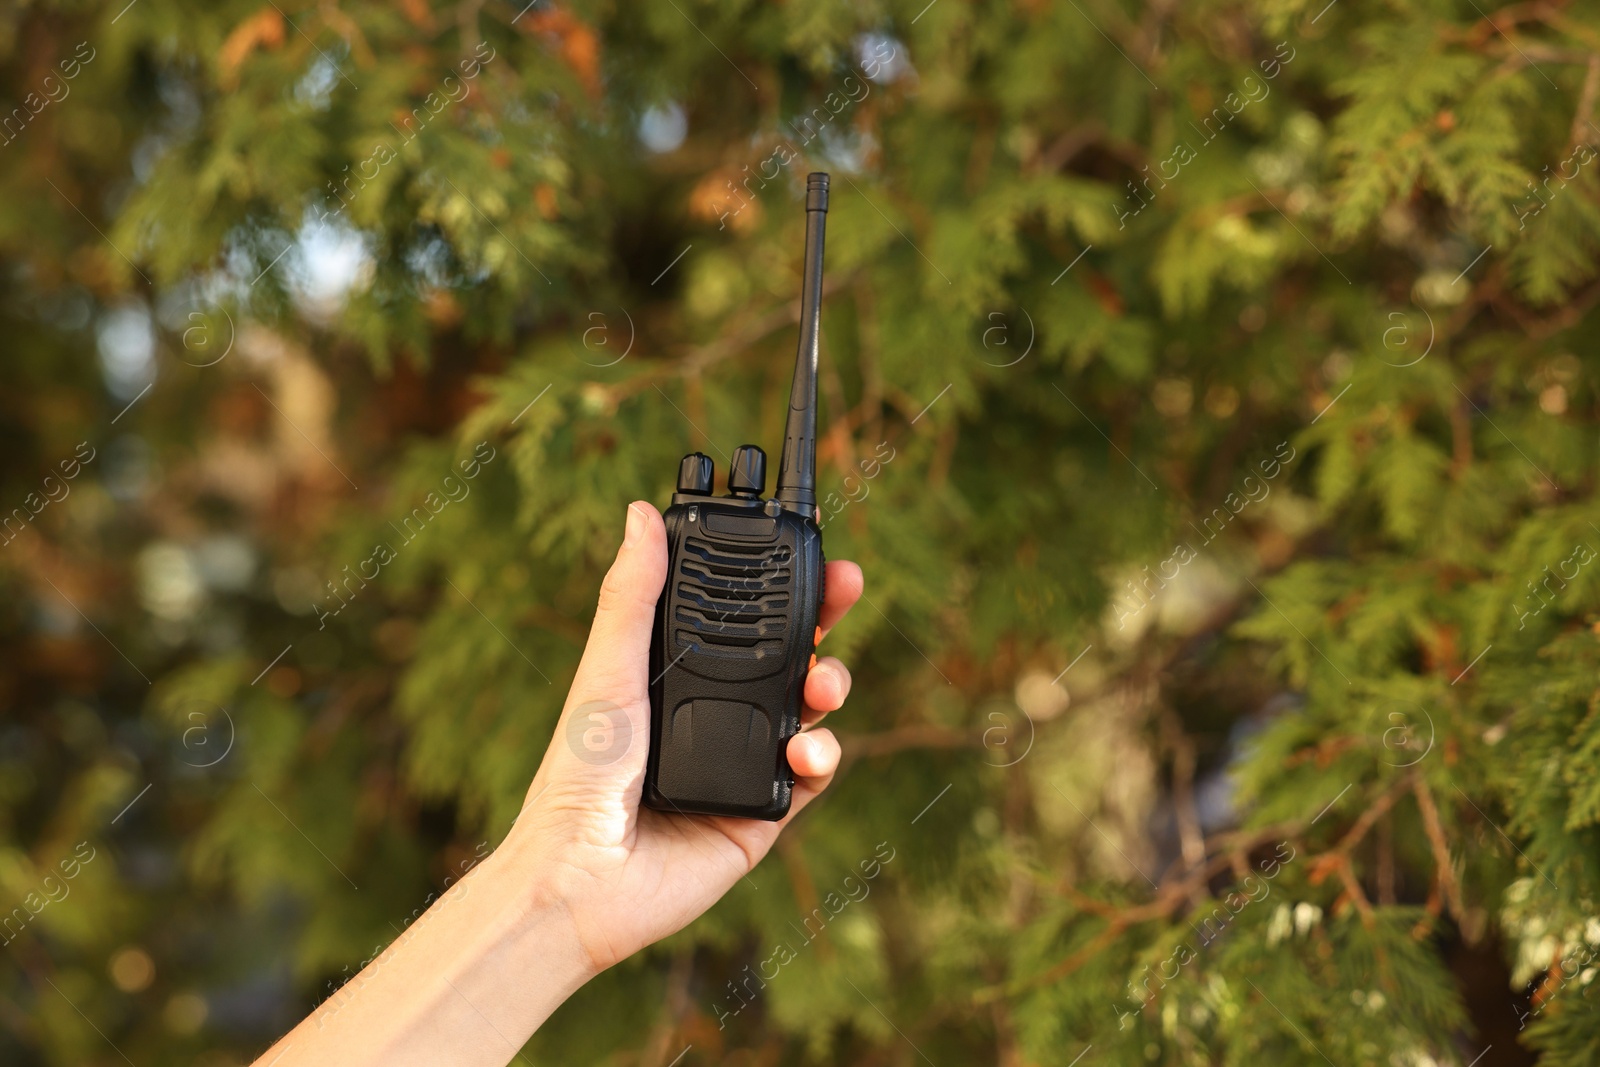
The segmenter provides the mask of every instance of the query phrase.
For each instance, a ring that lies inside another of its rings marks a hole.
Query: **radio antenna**
[[[806,236],[802,286],[799,342],[775,497],[787,510],[812,519],[816,505],[815,476],[817,383],[820,313],[826,217],[828,209],[829,174],[815,171],[807,176],[806,203]]]

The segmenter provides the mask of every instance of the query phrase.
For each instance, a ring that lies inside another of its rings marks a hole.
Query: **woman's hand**
[[[836,658],[821,657],[806,679],[803,731],[790,739],[786,755],[796,775],[791,812],[780,822],[663,813],[640,807],[650,732],[649,651],[655,607],[666,578],[667,552],[663,520],[651,505],[637,501],[629,506],[624,543],[603,583],[593,627],[554,738],[528,792],[525,808],[498,854],[537,879],[536,893],[568,914],[578,943],[597,972],[683,927],[705,911],[762,859],[781,831],[831,780],[841,753],[832,732],[815,724],[842,704],[850,689],[851,675]],[[861,595],[864,578],[854,562],[828,563],[820,626],[825,636]]]
[[[665,581],[667,557],[663,519],[649,504],[635,502],[629,509],[624,543],[604,582],[589,640],[557,728],[514,826],[503,844],[397,936],[385,951],[257,1060],[257,1067],[436,1067],[499,1067],[509,1062],[554,1009],[597,972],[686,925],[710,907],[763,857],[785,825],[828,784],[840,758],[839,744],[827,729],[808,728],[788,741],[787,757],[797,776],[789,815],[779,823],[661,813],[639,807],[649,739],[648,659],[654,609]],[[812,727],[847,696],[851,677],[837,659],[820,659],[806,680],[804,726]],[[829,563],[820,625],[825,634],[862,594],[862,574],[852,562]]]

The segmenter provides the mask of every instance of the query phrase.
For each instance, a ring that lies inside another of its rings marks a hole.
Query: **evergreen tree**
[[[672,0],[631,5],[473,0],[34,2],[0,11],[0,246],[4,251],[0,600],[0,1062],[239,1065],[327,997],[503,835],[553,730],[629,499],[666,500],[680,454],[778,440],[792,363],[806,171],[832,172],[818,478],[828,556],[861,562],[868,596],[830,641],[856,674],[840,778],[750,879],[689,929],[586,986],[524,1050],[537,1063],[1588,1064],[1600,1030],[1589,992],[1600,958],[1600,646],[1594,303],[1600,295],[1600,10],[1479,0],[810,4]]]

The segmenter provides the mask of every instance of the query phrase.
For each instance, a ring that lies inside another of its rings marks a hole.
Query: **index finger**
[[[864,588],[864,577],[860,567],[852,561],[840,560],[827,563],[825,570],[825,596],[820,612],[819,627],[823,637],[838,623],[861,596]]]

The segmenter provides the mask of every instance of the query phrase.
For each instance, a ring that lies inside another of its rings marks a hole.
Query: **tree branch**
[[[1586,126],[1594,129],[1588,118],[1594,109],[1597,93],[1600,93],[1600,54],[1591,53],[1588,58],[1587,69],[1577,105],[1575,109],[1569,139],[1569,146],[1574,147],[1584,142],[1580,136],[1581,129]]]
[[[1465,913],[1460,887],[1455,878],[1447,842],[1434,798],[1424,780],[1419,775],[1414,782],[1414,791],[1436,864],[1440,892],[1459,925],[1463,924]]]

